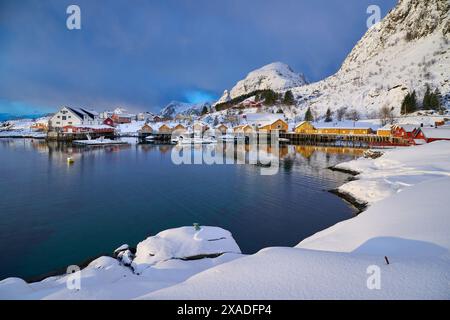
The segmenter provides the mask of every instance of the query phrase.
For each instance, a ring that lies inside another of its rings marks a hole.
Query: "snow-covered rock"
[[[303,74],[297,74],[287,65],[281,62],[274,62],[251,72],[246,77],[246,78],[240,81],[232,88],[230,92],[226,90],[223,95],[215,104],[226,102],[231,99],[256,91],[270,89],[276,91],[284,91],[291,88],[305,85],[307,82]]]
[[[162,261],[166,261],[172,259],[185,259],[183,260],[195,259],[207,256],[217,256],[226,253],[241,253],[239,247],[233,238],[231,233],[221,228],[202,226],[199,231],[192,227],[184,227],[166,230],[148,238],[137,245],[136,255],[132,265],[136,273],[140,273],[150,266]]]
[[[164,231],[153,237],[149,237],[138,245],[137,257],[139,262],[135,265],[146,272],[138,274],[123,259],[131,259],[131,252],[125,244],[114,251],[120,255],[120,259],[109,257],[101,257],[93,261],[79,273],[79,289],[75,288],[70,289],[67,285],[72,283],[73,275],[65,275],[47,278],[42,281],[29,284],[18,278],[10,278],[0,281],[0,299],[130,299],[137,298],[150,292],[182,282],[193,275],[205,270],[241,257],[239,248],[229,232],[217,227],[203,227],[199,230],[195,230],[194,227],[184,227]],[[150,251],[157,253],[153,257],[149,256]],[[202,259],[203,255],[211,257]],[[186,259],[198,258],[195,260],[186,260]]]

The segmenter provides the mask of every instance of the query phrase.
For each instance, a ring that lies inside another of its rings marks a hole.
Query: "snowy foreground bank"
[[[198,231],[191,227],[167,230],[145,240],[137,246],[136,256],[123,245],[117,252],[121,260],[102,256],[81,271],[80,290],[66,289],[67,277],[53,277],[30,285],[20,279],[11,278],[0,281],[0,298],[41,299],[291,299],[450,299],[450,142],[437,142],[426,145],[389,151],[378,159],[360,159],[339,165],[343,169],[361,172],[354,180],[340,187],[340,191],[349,193],[360,201],[370,203],[368,209],[356,217],[339,223],[304,240],[293,248],[266,248],[253,255],[242,255],[230,232],[214,227],[203,227]]]

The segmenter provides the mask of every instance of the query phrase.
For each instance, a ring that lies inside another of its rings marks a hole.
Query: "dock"
[[[372,145],[389,146],[405,146],[409,145],[409,141],[405,139],[397,137],[389,136],[381,136],[374,134],[337,134],[301,133],[286,132],[278,134],[280,138],[289,140],[289,142],[294,144],[307,142],[316,143],[335,143],[344,142],[356,144],[359,143]]]

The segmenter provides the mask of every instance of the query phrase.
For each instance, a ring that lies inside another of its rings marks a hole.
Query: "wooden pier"
[[[284,139],[288,139],[290,143],[302,143],[306,142],[315,143],[330,143],[349,142],[355,144],[359,143],[371,145],[381,145],[405,146],[410,144],[407,140],[398,137],[386,136],[381,136],[374,134],[347,134],[349,135],[341,134],[317,134],[295,133],[290,133],[280,133],[279,137]]]
[[[284,141],[283,142],[291,144],[332,145],[351,145],[355,147],[370,146],[406,146],[410,145],[408,140],[402,138],[390,136],[381,136],[374,134],[309,134],[289,132],[280,132],[277,137]],[[150,136],[154,138],[150,141],[163,144],[171,143],[171,133],[139,133],[139,141],[142,143],[148,143],[149,141],[145,139]],[[260,135],[264,135],[267,139],[268,142],[274,137],[270,134],[257,132],[256,142],[260,140]],[[251,134],[245,134],[245,143],[249,143]]]

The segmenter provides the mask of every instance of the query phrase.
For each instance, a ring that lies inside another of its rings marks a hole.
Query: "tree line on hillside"
[[[228,101],[220,103],[215,106],[215,110],[218,111],[226,110],[236,106],[243,102],[245,100],[255,95],[255,101],[260,102],[267,106],[282,105],[294,105],[296,101],[293,94],[290,90],[286,91],[284,94],[276,92],[270,89],[264,90],[257,90],[234,98]]]
[[[405,97],[402,102],[401,109],[401,114],[407,114],[415,112],[419,110],[432,110],[440,112],[444,110],[443,109],[441,102],[442,99],[440,91],[436,88],[433,92],[428,84],[426,86],[426,90],[422,102],[421,106],[419,105],[415,89],[412,93],[408,93]]]
[[[350,110],[346,107],[342,107],[333,112],[332,112],[330,108],[328,108],[324,116],[324,122],[332,122],[333,120],[333,115],[335,115],[337,121],[341,121],[345,119],[347,120],[358,121],[361,117],[360,113],[355,109],[350,109]],[[312,122],[317,121],[320,117],[313,111],[312,111],[310,107],[308,107],[305,113],[304,117],[304,121],[307,121]]]

